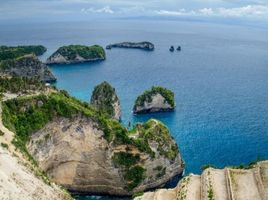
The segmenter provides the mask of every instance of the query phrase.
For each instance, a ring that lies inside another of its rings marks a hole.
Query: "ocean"
[[[118,49],[106,50],[107,59],[102,62],[65,65],[54,65],[50,67],[58,79],[57,87],[66,90],[72,95],[88,103],[94,86],[105,80],[112,84],[115,88],[120,99],[122,108],[122,123],[126,124],[130,123],[144,122],[151,118],[159,119],[165,123],[178,143],[181,154],[186,164],[185,174],[192,173],[200,174],[203,165],[210,164],[220,168],[225,166],[246,164],[257,159],[268,159],[268,29],[245,26],[182,21],[124,20],[100,20],[85,22],[44,23],[36,24],[3,25],[0,34],[0,45],[8,45],[41,44],[47,47],[48,51],[40,58],[44,60],[60,46],[69,44],[100,45],[105,46],[111,43],[127,41],[149,41],[155,44],[155,51],[150,52],[134,49]],[[155,85],[166,87],[174,91],[176,98],[176,112],[139,115],[132,115],[132,109],[136,97],[144,91]],[[107,197],[77,196],[79,200],[91,200],[96,199],[107,200],[113,198]],[[182,47],[182,52],[172,52],[168,50],[171,45]]]

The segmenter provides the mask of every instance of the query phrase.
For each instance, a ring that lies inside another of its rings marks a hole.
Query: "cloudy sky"
[[[11,20],[44,19],[53,19],[57,20],[70,19],[76,20],[84,19],[130,17],[155,17],[180,17],[197,18],[201,17],[206,18],[232,18],[253,20],[268,21],[268,0],[134,0],[56,0],[0,0],[0,20]]]

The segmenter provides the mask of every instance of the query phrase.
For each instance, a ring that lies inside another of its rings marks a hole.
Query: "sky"
[[[200,18],[213,19],[217,18],[228,19],[237,19],[261,21],[268,21],[268,0],[134,0],[54,0],[0,0],[0,21],[5,21],[14,20],[18,21],[23,20],[41,20],[83,20],[99,18],[120,18],[143,17],[151,17],[164,18],[173,17]]]

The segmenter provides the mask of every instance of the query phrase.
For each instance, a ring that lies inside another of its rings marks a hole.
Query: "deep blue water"
[[[268,29],[260,29],[251,27],[233,26],[191,22],[181,22],[125,21],[107,21],[72,23],[61,23],[32,25],[4,26],[0,33],[0,44],[14,45],[25,44],[43,44],[48,48],[48,52],[42,57],[43,60],[60,46],[70,44],[99,44],[104,46],[110,43],[125,41],[142,41],[147,40],[153,42],[156,47],[155,51],[149,52],[138,50],[114,49],[106,51],[107,55],[107,60],[103,62],[51,67],[58,79],[57,86],[67,90],[73,95],[88,102],[94,86],[105,80],[111,83],[116,89],[121,101],[123,116],[123,123],[129,123],[143,122],[151,118],[157,118],[165,123],[178,143],[182,156],[186,163],[186,172],[200,173],[203,165],[212,164],[218,167],[223,167],[227,165],[238,165],[242,163],[246,164],[258,158],[268,159]],[[134,116],[131,112],[134,101],[137,96],[153,85],[165,86],[175,92],[177,107],[175,112],[168,113]],[[169,52],[170,45],[182,45],[182,52]],[[80,197],[79,200],[96,199],[92,197]],[[99,199],[110,199],[97,197]]]

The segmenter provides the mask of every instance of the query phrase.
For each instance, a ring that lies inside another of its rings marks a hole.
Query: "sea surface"
[[[177,142],[186,166],[185,174],[192,173],[201,173],[201,166],[211,164],[220,168],[229,165],[235,165],[246,164],[257,159],[268,159],[268,29],[252,27],[195,22],[115,20],[97,21],[67,23],[1,25],[0,38],[0,45],[42,44],[48,48],[47,53],[40,59],[44,60],[60,46],[69,44],[102,45],[125,41],[149,41],[155,44],[155,51],[151,52],[129,49],[114,49],[106,51],[107,59],[102,62],[67,65],[55,65],[50,67],[58,79],[57,86],[84,101],[89,101],[94,86],[105,80],[111,83],[115,87],[121,102],[123,115],[122,119],[124,124],[142,122],[152,118],[159,119],[167,125]],[[175,112],[140,115],[132,115],[132,108],[136,97],[144,91],[154,85],[164,86],[175,92],[177,106]],[[78,200],[107,200],[113,198],[107,197],[77,196]],[[168,52],[171,45],[183,47],[181,52]]]

